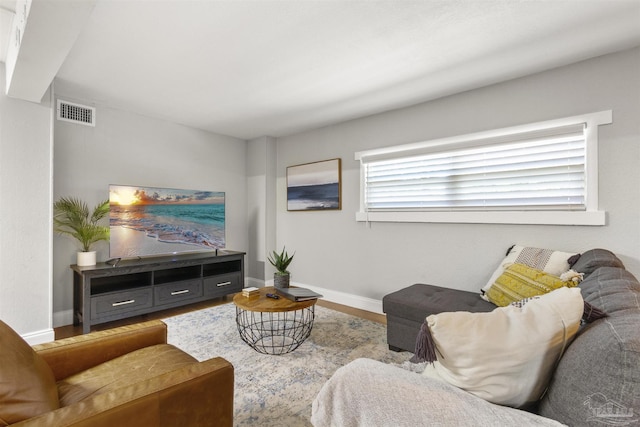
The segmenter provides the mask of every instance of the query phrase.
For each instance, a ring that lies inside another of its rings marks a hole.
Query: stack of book
[[[324,296],[305,288],[294,287],[296,288],[276,288],[276,292],[281,295],[293,301],[297,302],[311,300],[323,297]]]
[[[249,287],[247,288],[243,288],[242,293],[243,296],[247,297],[258,296],[259,294],[259,289],[256,287]]]

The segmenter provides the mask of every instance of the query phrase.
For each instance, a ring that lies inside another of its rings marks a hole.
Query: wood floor
[[[91,330],[95,331],[113,328],[114,327],[132,324],[150,320],[160,319],[223,304],[231,303],[234,295],[229,295],[225,297],[181,307],[133,317],[126,319],[93,326]],[[322,300],[319,300],[317,305],[376,322],[386,324],[386,316],[380,314],[358,309],[343,305]],[[82,325],[77,326],[70,325],[54,328],[56,340],[82,334]]]

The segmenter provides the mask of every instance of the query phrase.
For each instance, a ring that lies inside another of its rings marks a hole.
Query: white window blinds
[[[355,159],[361,162],[360,209],[356,216],[359,221],[441,222],[604,225],[605,213],[598,210],[598,126],[612,122],[612,111],[594,113],[428,141],[374,149],[355,153]]]
[[[365,204],[369,210],[384,209],[475,209],[483,210],[520,208],[533,209],[560,209],[585,210],[585,158],[586,146],[584,124],[580,124],[547,131],[513,135],[509,142],[489,141],[474,142],[473,147],[447,150],[386,160],[365,162],[365,173],[366,185]]]

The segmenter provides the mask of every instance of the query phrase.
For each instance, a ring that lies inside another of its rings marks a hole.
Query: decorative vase
[[[287,274],[274,273],[274,287],[277,288],[289,288],[290,280],[290,274],[286,273]]]
[[[83,266],[91,266],[96,265],[96,251],[90,251],[88,252],[78,252],[77,255],[77,265],[82,267]]]

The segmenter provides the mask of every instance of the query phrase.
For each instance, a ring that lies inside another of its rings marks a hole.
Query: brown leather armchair
[[[232,365],[221,357],[201,362],[171,345],[167,344],[167,327],[162,321],[154,321],[97,332],[31,347],[16,333],[0,320],[0,426],[213,426],[231,426],[233,421],[234,370]]]

